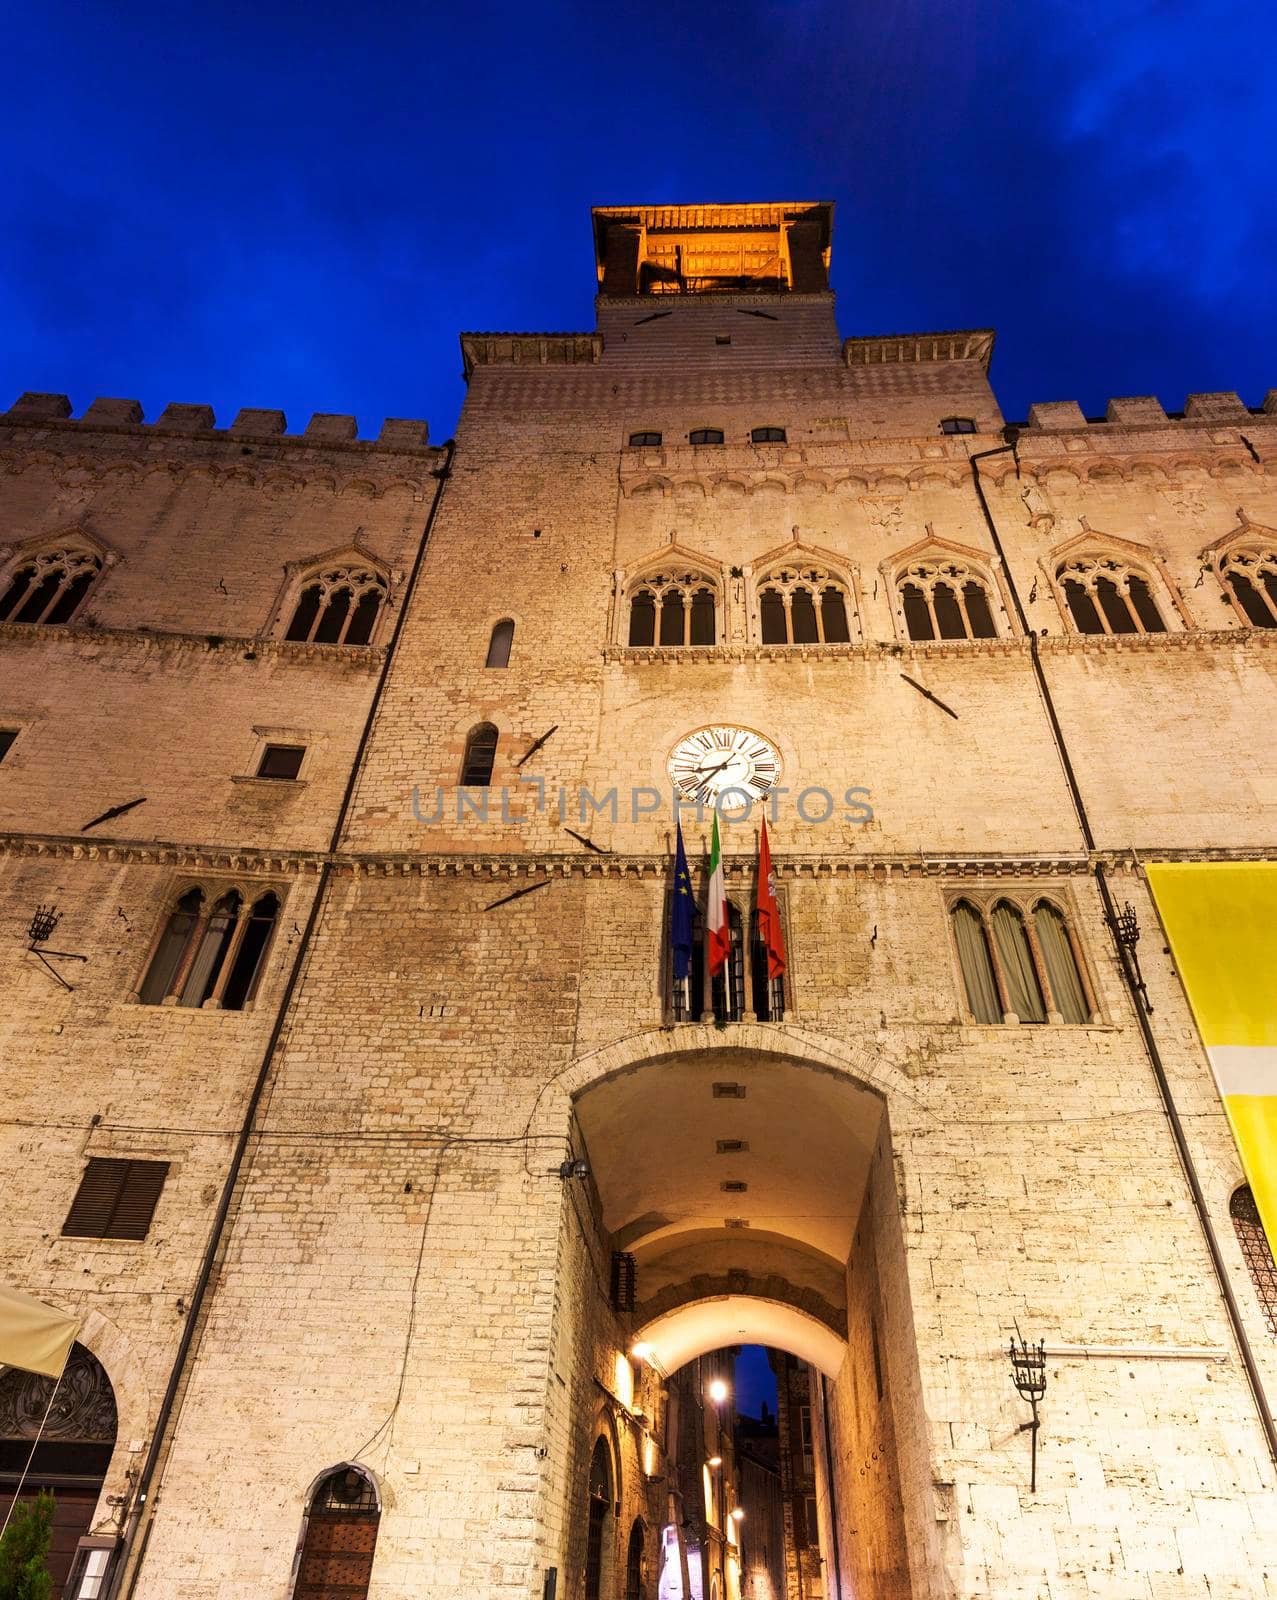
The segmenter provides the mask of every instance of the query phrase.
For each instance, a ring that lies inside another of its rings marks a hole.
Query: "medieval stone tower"
[[[84,1317],[68,1390],[32,1466],[59,1494],[58,1576],[71,1596],[253,1600],[737,1600],[740,1539],[711,1464],[715,1351],[758,1342],[808,1363],[814,1485],[805,1594],[849,1600],[1215,1600],[1277,1594],[1276,1305],[1271,1260],[1151,892],[1145,863],[1272,858],[1277,772],[1271,724],[1277,619],[1277,397],[1253,414],[1232,394],[1195,395],[1172,417],[1153,399],[1115,399],[1101,419],[1056,402],[1009,431],[989,384],[990,331],[841,338],[828,285],[828,204],[605,208],[594,213],[597,325],[586,333],[464,333],[468,393],[455,443],[429,446],[424,423],[390,420],[374,443],[334,415],[289,435],[281,413],[248,409],[220,430],[207,406],[172,405],[152,424],[133,402],[25,395],[0,422],[0,908],[5,1208],[0,1281]],[[674,982],[669,938],[676,800],[701,910],[716,798],[734,946],[723,975],[709,975],[699,923],[689,983]],[[0,1488],[13,1489],[49,1391],[11,1371],[0,1378]],[[767,817],[788,960],[775,978],[754,934],[758,843]],[[1045,1349],[1036,1474],[1007,1347],[1016,1335]]]

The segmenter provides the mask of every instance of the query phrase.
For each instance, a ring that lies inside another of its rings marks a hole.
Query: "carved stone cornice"
[[[261,658],[348,668],[372,675],[382,667],[387,647],[315,644],[250,636],[181,633],[170,631],[100,627],[74,622],[67,624],[0,623],[0,640],[27,643],[62,641],[77,647],[94,645],[121,652],[140,647],[146,652],[216,654],[250,660]]]
[[[941,361],[978,361],[984,371],[988,372],[995,339],[994,329],[884,335],[848,338],[843,341],[842,351],[844,363],[850,367],[907,364]]]
[[[87,838],[77,835],[1,833],[0,856],[133,864],[256,877],[314,879],[325,865],[342,877],[466,879],[511,890],[545,880],[636,878],[664,881],[672,868],[670,853],[610,854],[534,849],[523,852],[323,852]],[[891,878],[1085,876],[1098,861],[1119,872],[1139,871],[1139,863],[1130,847],[1108,849],[1027,853],[847,851],[773,854],[773,867],[785,879],[885,880]],[[1140,858],[1173,861],[1271,861],[1277,854],[1273,846],[1166,847],[1143,846]],[[744,852],[724,854],[723,867],[729,881],[749,880],[757,869],[752,839]]]
[[[464,376],[468,382],[476,366],[500,365],[538,367],[552,364],[561,365],[598,364],[603,352],[603,336],[598,333],[463,333],[460,337]]]

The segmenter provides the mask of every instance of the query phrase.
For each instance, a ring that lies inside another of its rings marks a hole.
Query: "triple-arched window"
[[[381,1511],[375,1483],[362,1468],[347,1464],[327,1473],[317,1484],[310,1499],[303,1538],[298,1555],[292,1600],[365,1600],[370,1583]]]
[[[1245,1263],[1252,1279],[1261,1310],[1265,1318],[1269,1332],[1277,1338],[1277,1265],[1250,1185],[1245,1185],[1234,1191],[1230,1201],[1230,1211]]]
[[[271,889],[254,896],[235,887],[223,891],[193,885],[180,894],[173,903],[154,946],[137,998],[144,1004],[241,1010],[255,995],[280,908],[279,895]]]
[[[1277,628],[1277,550],[1254,546],[1235,548],[1219,562],[1220,577],[1235,605],[1249,626],[1268,629]]]
[[[795,565],[775,569],[760,581],[758,592],[760,637],[763,644],[782,644],[849,643],[850,635],[848,594],[843,583],[822,568]]]
[[[909,639],[918,641],[993,638],[997,636],[989,587],[983,575],[960,559],[944,558],[915,560],[897,574],[897,585]]]
[[[25,557],[12,572],[0,598],[0,622],[35,624],[64,624],[71,621],[102,569],[102,559],[96,552],[73,546],[59,546]]]
[[[1067,560],[1056,568],[1056,581],[1062,590],[1072,623],[1080,633],[1096,635],[1124,635],[1166,632],[1166,626],[1156,603],[1148,576],[1136,567],[1114,556],[1090,555]]]
[[[336,645],[367,645],[371,640],[388,593],[387,578],[372,566],[352,563],[323,569],[305,579],[284,637],[289,641]]]
[[[630,592],[628,642],[631,647],[659,646],[676,647],[714,645],[718,636],[718,596],[716,583],[702,573],[685,570],[671,570],[650,575],[639,582]]]
[[[1045,897],[1029,902],[1003,895],[988,905],[964,897],[950,907],[950,920],[969,1014],[977,1023],[1087,1023],[1096,1015],[1095,1001],[1075,931],[1058,905]]]

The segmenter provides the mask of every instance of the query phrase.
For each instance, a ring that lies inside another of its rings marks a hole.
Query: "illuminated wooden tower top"
[[[592,212],[599,294],[609,298],[669,295],[827,293],[833,210],[831,202],[594,208]]]

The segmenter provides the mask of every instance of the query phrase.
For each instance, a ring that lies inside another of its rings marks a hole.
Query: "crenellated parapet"
[[[140,402],[133,399],[98,397],[79,418],[73,418],[71,400],[64,394],[26,392],[0,418],[0,425],[65,428],[69,431],[98,430],[122,430],[214,440],[259,440],[283,447],[328,447],[353,449],[365,453],[380,451],[423,452],[430,448],[426,420],[386,418],[376,440],[360,439],[354,415],[315,413],[301,434],[289,434],[283,410],[241,408],[229,428],[218,429],[212,405],[170,402],[153,423],[146,423]]]

